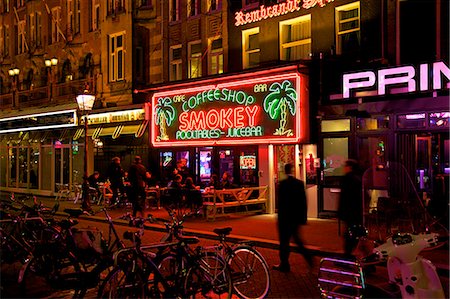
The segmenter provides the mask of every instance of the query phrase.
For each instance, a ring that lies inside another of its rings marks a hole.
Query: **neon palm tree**
[[[282,135],[293,136],[292,129],[286,130],[287,116],[288,109],[291,115],[295,115],[296,111],[297,94],[290,81],[286,80],[281,83],[276,82],[271,84],[269,91],[271,91],[264,99],[263,106],[265,112],[269,114],[270,118],[274,120],[280,118],[280,124],[279,128],[275,131],[274,135]]]
[[[157,103],[155,107],[156,107],[156,124],[160,126],[160,136],[157,137],[157,140],[169,140],[169,136],[167,134],[166,129],[171,126],[174,121],[176,116],[176,112],[172,105],[172,100],[168,97],[164,98],[159,98]]]

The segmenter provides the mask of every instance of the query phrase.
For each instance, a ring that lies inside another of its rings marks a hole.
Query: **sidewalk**
[[[219,227],[232,227],[233,229],[229,239],[233,241],[248,240],[252,240],[260,247],[278,249],[277,217],[275,214],[249,215],[229,214],[223,217],[219,217],[214,221],[208,221],[201,217],[185,219],[184,228],[184,233],[210,239],[216,236],[213,232],[213,229]],[[334,256],[342,253],[343,243],[341,236],[338,233],[338,221],[334,219],[322,219],[310,218],[305,226],[302,227],[301,232],[306,247],[313,251],[313,254],[320,256]],[[422,252],[422,256],[431,260],[436,267],[441,270],[448,273],[449,269],[449,254],[448,247],[442,247],[444,248]],[[158,218],[168,219],[169,217],[165,209],[148,208],[144,213],[149,213]],[[74,204],[72,201],[60,201],[59,215],[68,215],[63,212],[65,208],[80,208],[81,203]],[[110,216],[115,219],[127,212],[131,211],[130,207],[125,208],[117,208],[109,211]],[[106,222],[104,213],[97,213],[93,216],[82,216],[79,218],[88,218],[93,221]],[[52,207],[55,203],[53,198],[40,197],[38,198],[46,207]],[[164,226],[157,224],[151,224],[146,227],[151,230],[164,231]],[[120,220],[116,220],[117,224],[127,225],[126,221]],[[0,199],[4,200],[6,195],[3,191],[0,195]],[[101,207],[93,205],[94,211],[99,211]]]

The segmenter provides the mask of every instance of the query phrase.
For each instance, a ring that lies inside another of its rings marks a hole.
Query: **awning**
[[[143,136],[148,126],[149,120],[145,120],[139,123],[127,124],[119,124],[115,126],[109,126],[107,127],[102,125],[88,128],[88,134],[92,139],[96,139],[100,137],[110,136],[115,139],[122,135],[134,135],[134,137],[139,138]],[[73,139],[76,140],[84,136],[84,128],[78,128],[77,132],[74,134]]]

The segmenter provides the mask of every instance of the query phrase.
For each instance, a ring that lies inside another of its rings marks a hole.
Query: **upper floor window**
[[[100,11],[100,7],[99,0],[90,0],[89,3],[88,12],[89,10],[89,29],[90,31],[94,31],[99,29]]]
[[[213,11],[220,10],[222,5],[222,0],[208,0],[208,11]]]
[[[202,76],[202,50],[201,41],[197,41],[199,42],[189,43],[188,48],[189,46],[189,78],[197,78]]]
[[[292,61],[302,59],[307,59],[310,57],[311,49],[311,15],[304,16],[293,19],[280,22],[280,60]]]
[[[146,8],[151,7],[153,6],[152,1],[153,0],[137,0],[136,3],[137,4],[136,7],[141,8],[148,7]]]
[[[169,76],[170,81],[181,80],[182,78],[182,46],[180,45],[170,46],[170,72]]]
[[[67,32],[68,34],[72,34],[74,29],[74,22],[73,5],[73,1],[71,0],[67,0]]]
[[[20,21],[18,22],[17,31],[17,49],[16,53],[19,54],[25,53],[27,49],[26,38],[25,34],[26,30],[26,22],[24,21]]]
[[[109,36],[109,81],[112,82],[124,80],[125,56],[124,58],[125,50],[124,42],[125,36],[125,32],[121,32]]]
[[[222,74],[224,70],[223,69],[223,53],[222,38],[219,38],[215,39],[210,39],[209,42],[209,54],[210,60],[209,58],[210,63],[209,68],[209,74]]]
[[[30,43],[33,44],[35,43],[36,37],[36,30],[35,26],[36,26],[35,18],[35,14],[34,13],[30,13],[32,14],[29,14],[27,19],[28,33],[28,38]]]
[[[36,11],[38,12],[35,12],[35,27],[36,33],[35,32],[36,41],[35,39],[36,47],[42,47],[42,16],[40,11]]]
[[[259,66],[260,60],[259,32],[259,27],[258,27],[242,31],[242,38],[243,68],[249,68]]]
[[[336,53],[339,54],[351,53],[359,50],[360,44],[360,1],[348,4],[341,6],[335,8],[336,30]]]
[[[74,33],[80,33],[81,27],[81,5],[80,1],[82,0],[75,0],[74,3],[74,29],[73,27]]]
[[[9,56],[9,26],[7,25],[3,25],[5,26],[0,26],[0,57],[5,57]]]
[[[16,0],[16,7],[19,8],[25,5],[25,0]]]
[[[8,13],[10,9],[10,0],[4,0],[0,1],[0,13]]]
[[[250,9],[253,8],[258,7],[260,3],[259,2],[261,1],[257,0],[242,0],[242,7],[246,9]]]
[[[61,14],[61,7],[53,7],[51,11],[52,15],[51,24],[52,22],[51,32],[52,34],[51,43],[59,42],[61,38],[60,34]]]
[[[198,15],[200,12],[200,0],[188,0],[187,3],[187,9],[188,17],[190,17]]]
[[[120,12],[124,12],[125,10],[125,0],[107,0],[107,14],[110,15],[114,15]]]
[[[169,11],[170,21],[178,21],[179,19],[179,0],[169,0]]]

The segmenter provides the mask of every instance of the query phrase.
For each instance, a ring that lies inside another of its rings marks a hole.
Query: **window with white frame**
[[[61,38],[60,35],[60,28],[59,28],[61,21],[61,7],[55,7],[51,9],[52,19],[52,25],[51,30],[52,36],[51,41],[52,43],[59,42]]]
[[[208,11],[213,11],[220,10],[222,5],[222,0],[208,0]]]
[[[107,11],[108,15],[114,15],[120,12],[124,12],[125,10],[125,0],[107,0]]]
[[[170,75],[170,81],[181,80],[182,78],[182,46],[180,45],[170,46]]]
[[[200,13],[200,9],[199,4],[200,6],[200,0],[188,0],[187,3],[187,16],[190,17],[198,15]]]
[[[242,32],[243,66],[244,69],[259,66],[260,60],[259,32],[259,27],[255,27],[257,28],[252,28],[247,30],[243,30]]]
[[[280,60],[289,61],[297,60],[302,59],[306,59],[310,58],[311,48],[311,15],[306,15],[300,17],[280,22]]]
[[[26,29],[26,21],[24,20],[18,22],[17,31],[17,54],[21,54],[26,52],[26,35],[25,37]]]
[[[125,32],[121,32],[109,36],[109,81],[112,82],[124,80],[125,56],[125,45],[124,47],[125,39]]]
[[[202,76],[202,48],[201,41],[195,41],[197,42],[192,42],[188,44],[189,66],[188,72],[189,78],[197,78]]]
[[[178,21],[179,19],[179,0],[169,0],[169,21]]]
[[[214,74],[222,74],[224,70],[223,69],[223,51],[222,38],[220,37],[221,38],[210,39],[209,42],[209,59],[210,63],[209,68],[209,74],[213,75]]]
[[[360,44],[360,1],[355,2],[341,6],[335,8],[336,34],[336,53],[339,54],[351,53],[359,50]]]

